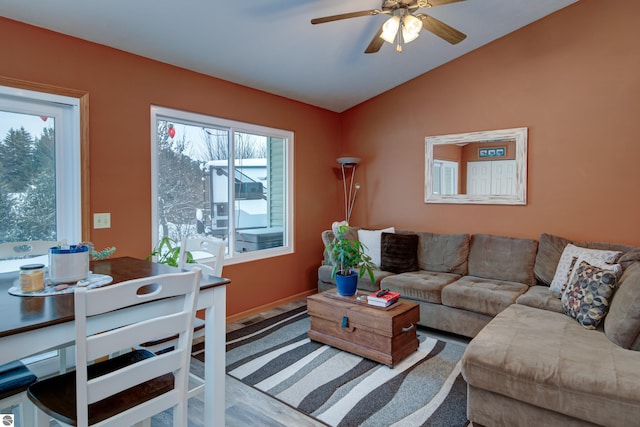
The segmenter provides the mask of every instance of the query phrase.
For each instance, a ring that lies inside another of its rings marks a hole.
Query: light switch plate
[[[110,213],[94,213],[94,229],[103,229],[110,228],[111,224]]]

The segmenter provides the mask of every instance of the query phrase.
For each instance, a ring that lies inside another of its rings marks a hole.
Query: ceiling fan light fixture
[[[400,18],[397,16],[392,16],[384,23],[382,28],[383,30],[380,36],[383,40],[393,45],[395,40],[397,32],[400,26]]]
[[[414,40],[418,37],[423,26],[422,21],[416,17],[412,15],[408,15],[403,18],[402,27],[402,36],[405,43],[408,43]]]
[[[410,33],[403,28],[402,33],[404,42],[407,43],[408,43],[418,38],[419,34],[420,33],[416,33],[414,34]]]

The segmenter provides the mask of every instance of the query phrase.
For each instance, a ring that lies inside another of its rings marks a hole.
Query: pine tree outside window
[[[55,240],[80,241],[82,232],[81,209],[80,132],[79,99],[0,85],[0,243],[18,241],[41,240]],[[7,271],[2,265],[16,264],[0,261],[0,274]]]

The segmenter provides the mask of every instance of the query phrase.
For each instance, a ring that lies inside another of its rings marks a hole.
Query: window
[[[151,108],[152,160],[152,221],[154,245],[166,236],[178,242],[185,236],[194,234],[211,236],[227,241],[226,264],[290,253],[293,249],[293,211],[292,207],[293,133],[286,131],[155,106]]]
[[[65,239],[70,242],[79,242],[82,238],[81,142],[80,107],[86,99],[54,93],[34,91],[12,86],[0,86],[0,218],[0,242]],[[0,271],[16,270],[15,262],[0,262]],[[34,83],[30,87],[39,88]],[[56,92],[55,88],[46,88]]]
[[[453,195],[458,194],[458,163],[449,161],[439,160],[433,160],[433,194],[444,195]]]
[[[80,242],[83,230],[88,230],[86,215],[82,214],[88,204],[88,186],[81,185],[88,177],[82,175],[81,164],[88,165],[88,157],[86,131],[86,116],[81,115],[88,102],[88,95],[83,92],[26,82],[0,77],[0,242],[65,239],[70,242]],[[43,353],[23,360],[40,377],[57,370],[59,350]],[[0,260],[0,274],[16,271],[24,261],[12,260]]]

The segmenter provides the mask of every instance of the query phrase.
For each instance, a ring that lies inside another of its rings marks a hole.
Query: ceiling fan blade
[[[451,44],[456,44],[468,37],[463,33],[435,18],[424,14],[415,15],[423,22],[423,28],[440,37]]]
[[[363,16],[369,16],[376,15],[381,13],[381,11],[377,9],[362,11],[348,13],[317,18],[311,20],[311,24],[318,24],[340,20],[353,18]]]
[[[367,54],[374,53],[378,52],[384,43],[384,40],[380,37],[383,31],[382,27],[380,27],[380,28],[366,49],[364,53]]]
[[[428,5],[430,5],[433,7],[449,4],[458,2],[465,1],[466,0],[427,0]]]

